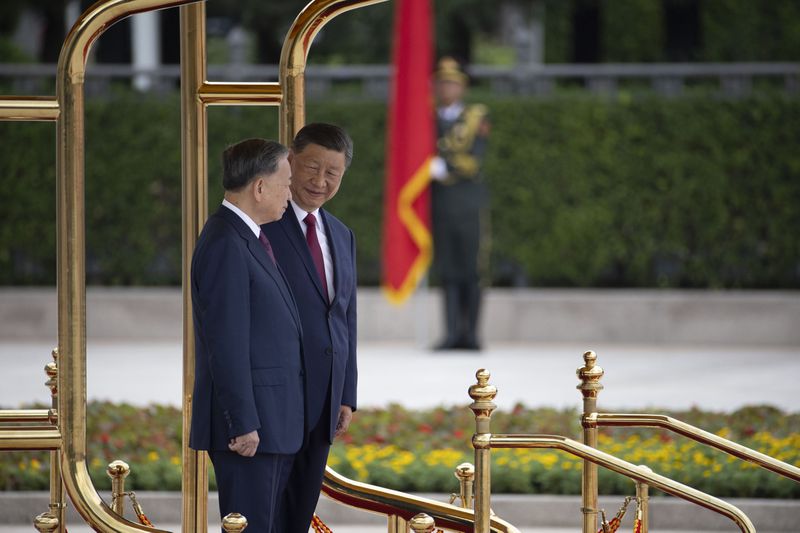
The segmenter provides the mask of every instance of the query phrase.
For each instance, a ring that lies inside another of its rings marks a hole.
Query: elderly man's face
[[[292,170],[292,180],[291,191],[294,200],[304,211],[311,212],[320,207],[329,200],[337,193],[346,169],[346,162],[344,153],[331,150],[316,144],[310,144],[300,152],[290,152],[289,159]]]
[[[465,85],[457,81],[447,80],[440,80],[436,82],[436,90],[439,103],[445,107],[461,100],[465,90]]]

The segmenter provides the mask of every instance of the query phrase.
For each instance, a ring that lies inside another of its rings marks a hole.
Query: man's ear
[[[294,155],[294,153],[292,149],[289,149],[289,151],[287,156],[287,160],[291,165]]]
[[[251,189],[254,197],[258,202],[262,201],[266,192],[266,185],[265,181],[263,177],[257,177],[253,182],[252,189]]]

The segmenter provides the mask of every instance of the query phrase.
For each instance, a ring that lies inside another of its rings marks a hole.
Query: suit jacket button
[[[332,355],[333,352],[331,347],[327,347],[325,350],[325,353],[328,355]]]

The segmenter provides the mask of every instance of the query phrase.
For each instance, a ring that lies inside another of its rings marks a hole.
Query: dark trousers
[[[329,439],[330,423],[330,401],[328,400],[318,421],[313,429],[309,432],[301,449],[295,456],[287,486],[280,515],[281,519],[280,533],[307,533],[316,508],[319,497],[330,447]]]
[[[277,526],[276,518],[283,499],[287,482],[295,455],[291,454],[268,454],[258,453],[253,457],[244,457],[230,451],[210,451],[209,455],[213,464],[218,488],[220,512],[222,518],[231,513],[236,512],[244,515],[248,522],[247,533],[284,533]]]
[[[443,283],[445,310],[446,337],[443,344],[444,348],[462,348],[473,349],[478,347],[477,334],[478,322],[481,299],[481,290],[478,282],[469,282],[453,283]]]

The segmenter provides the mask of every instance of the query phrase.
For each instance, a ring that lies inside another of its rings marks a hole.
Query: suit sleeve
[[[199,268],[193,280],[196,284],[199,301],[199,336],[204,344],[212,379],[214,396],[228,425],[227,431],[229,438],[240,436],[260,428],[252,384],[250,357],[250,277],[242,249],[231,239],[222,238],[208,243],[198,264]]]
[[[357,280],[355,235],[350,230],[352,268],[354,280],[347,310],[348,344],[348,359],[342,400],[342,404],[351,407],[354,412],[357,408],[357,382],[358,378],[357,361]]]

